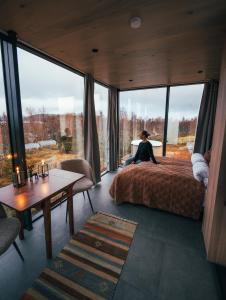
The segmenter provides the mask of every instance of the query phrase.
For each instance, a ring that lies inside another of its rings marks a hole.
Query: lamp
[[[130,27],[133,29],[137,29],[141,27],[142,23],[142,19],[140,17],[136,16],[134,18],[133,16],[130,20]]]

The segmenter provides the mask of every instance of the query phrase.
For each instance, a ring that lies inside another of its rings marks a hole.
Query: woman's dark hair
[[[149,131],[143,130],[141,133],[141,135],[143,135],[147,138],[151,135],[147,132]]]

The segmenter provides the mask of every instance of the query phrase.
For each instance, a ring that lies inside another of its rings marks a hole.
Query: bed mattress
[[[204,185],[193,178],[192,166],[190,161],[181,160],[177,160],[170,158],[159,158],[156,159],[161,163],[156,165],[151,162],[143,162],[139,164],[133,164],[126,167],[116,175],[109,190],[110,194],[117,203],[130,202],[128,203],[142,204],[152,208],[156,208],[177,214],[195,219],[199,218],[203,200],[204,200],[205,190]]]

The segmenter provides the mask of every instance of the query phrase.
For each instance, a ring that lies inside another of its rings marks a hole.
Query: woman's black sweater
[[[139,161],[137,160],[145,161],[149,161],[151,158],[154,163],[158,163],[157,162],[154,156],[153,151],[152,144],[148,141],[146,142],[140,142],[140,143],[137,150],[136,154],[134,158],[134,162]]]

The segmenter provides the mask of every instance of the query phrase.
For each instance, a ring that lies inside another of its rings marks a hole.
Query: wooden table
[[[34,207],[40,203],[43,210],[44,220],[45,234],[46,246],[47,258],[52,258],[52,246],[51,223],[51,198],[64,191],[68,203],[69,223],[70,233],[74,234],[73,200],[73,185],[79,180],[84,177],[84,175],[59,169],[53,169],[49,171],[49,176],[44,178],[39,177],[39,180],[31,182],[28,180],[26,185],[20,188],[15,188],[12,184],[2,188],[0,188],[0,202],[9,207],[15,210],[19,219],[21,223],[21,230],[19,234],[20,239],[24,239],[23,222],[22,216],[23,212]]]

